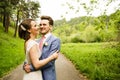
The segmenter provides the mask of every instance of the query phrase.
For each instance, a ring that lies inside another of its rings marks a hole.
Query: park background
[[[60,38],[61,40],[61,53],[65,55],[75,66],[78,71],[86,77],[91,80],[119,80],[120,78],[120,9],[120,2],[119,0],[106,0],[106,2],[104,6],[104,10],[102,11],[101,15],[97,16],[93,16],[92,11],[95,9],[99,9],[99,6],[97,6],[100,2],[102,0],[88,0],[88,1],[90,5],[86,5],[88,4],[82,1],[84,0],[71,0],[78,3],[85,9],[85,10],[87,14],[86,16],[78,16],[67,20],[65,16],[70,13],[68,12],[70,10],[75,11],[74,14],[79,14],[77,13],[81,11],[80,10],[79,6],[77,6],[77,10],[69,1],[63,4],[69,7],[69,10],[65,11],[65,15],[61,15],[61,19],[57,20],[55,20],[55,26],[54,24],[53,34]],[[23,63],[25,56],[23,49],[24,41],[18,37],[17,33],[18,25],[23,19],[28,18],[33,18],[37,20],[41,12],[41,7],[39,3],[35,1],[36,2],[29,0],[14,0],[16,1],[10,0],[3,0],[5,1],[0,1],[0,77],[2,77],[7,74],[19,65],[19,64]],[[118,1],[116,2],[119,3],[115,5],[118,5],[114,7],[114,12],[108,15],[106,11],[110,8],[107,6],[112,6],[114,2]]]

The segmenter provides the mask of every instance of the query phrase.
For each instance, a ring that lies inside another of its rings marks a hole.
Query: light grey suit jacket
[[[48,56],[52,54],[56,51],[59,50],[60,52],[60,39],[52,35],[50,35],[45,42],[47,44],[44,44],[42,50],[42,54],[40,58],[40,60],[47,58]],[[56,80],[56,76],[55,65],[55,60],[54,60],[50,62],[41,68],[40,70],[42,70],[43,80]],[[37,42],[40,42],[40,39],[38,39]]]

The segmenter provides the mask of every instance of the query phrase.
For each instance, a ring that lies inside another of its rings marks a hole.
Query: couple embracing
[[[24,45],[26,58],[24,66],[23,65],[24,73],[23,80],[56,80],[55,62],[55,61],[58,57],[58,55],[60,48],[60,39],[56,37],[51,33],[54,22],[52,18],[49,16],[41,16],[41,20],[39,26],[39,28],[36,23],[33,19],[25,19],[24,22],[23,20],[19,26],[18,33],[19,37],[25,40],[25,44]],[[37,33],[38,35],[40,31],[41,37],[42,38],[36,39]]]

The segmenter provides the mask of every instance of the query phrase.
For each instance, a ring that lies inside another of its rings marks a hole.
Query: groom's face
[[[40,26],[40,32],[43,36],[44,35],[50,32],[52,28],[52,26],[50,25],[48,20],[44,19],[42,21],[41,19]]]

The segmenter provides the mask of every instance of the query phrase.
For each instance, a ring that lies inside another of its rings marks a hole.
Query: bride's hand
[[[56,52],[52,54],[53,58],[53,59],[57,59],[59,55],[59,51],[57,50]]]
[[[30,67],[30,65],[28,64],[24,64],[23,69],[24,67],[24,69],[27,73],[31,72]]]

